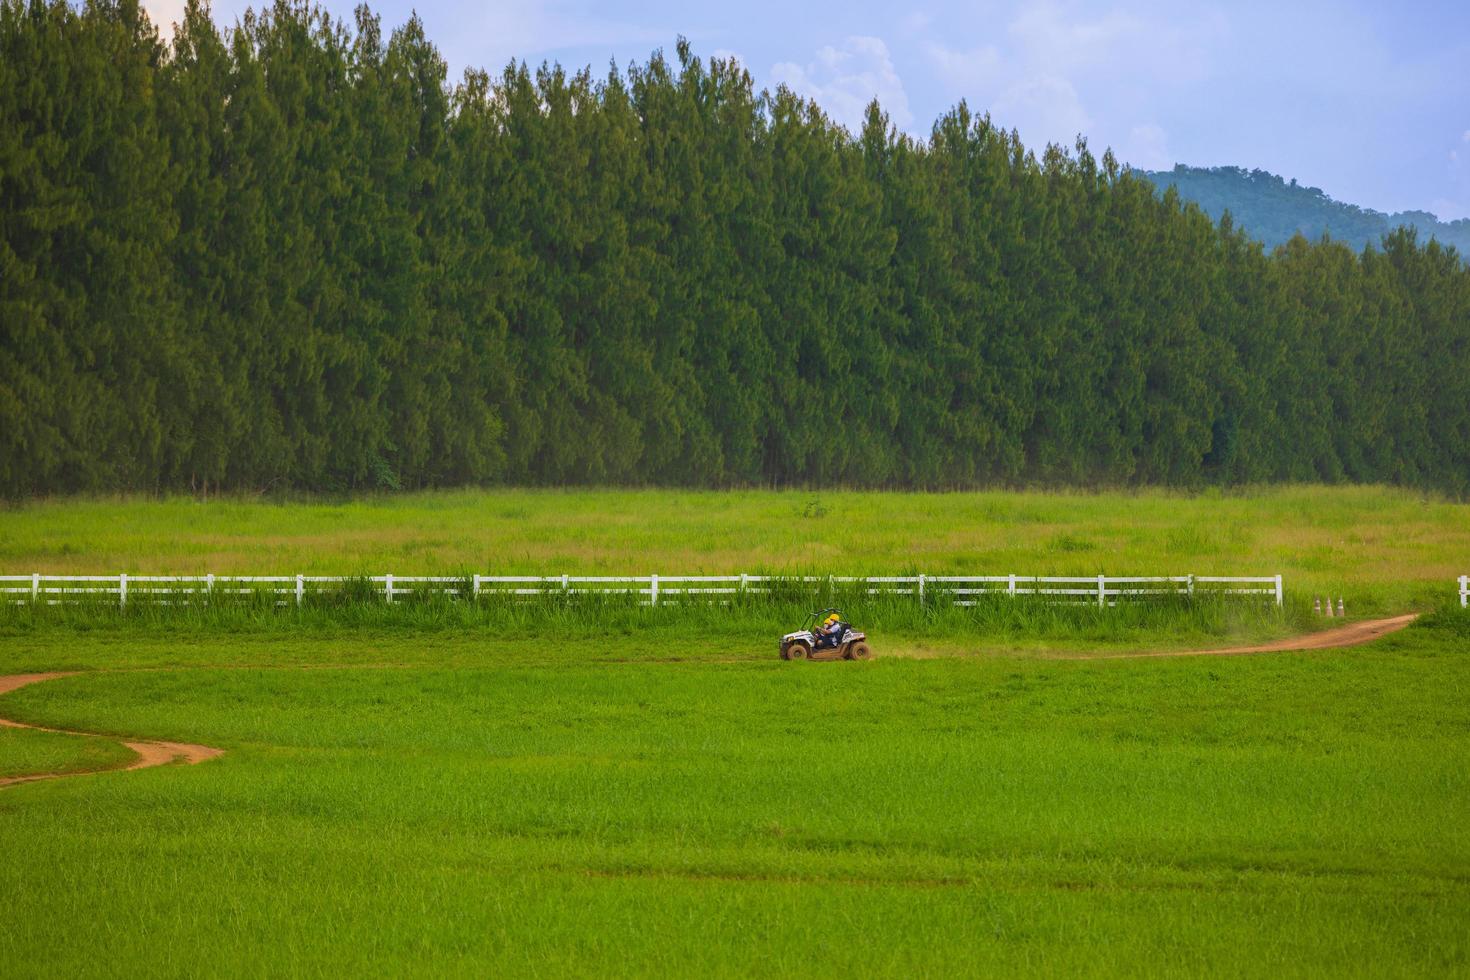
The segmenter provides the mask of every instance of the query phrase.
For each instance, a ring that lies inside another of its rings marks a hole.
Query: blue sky
[[[1136,166],[1157,170],[1179,163],[1259,167],[1322,189],[1336,198],[1384,211],[1429,210],[1444,219],[1470,217],[1470,0],[1420,2],[1284,0],[1208,3],[1093,0],[901,4],[869,2],[780,3],[758,0],[718,4],[572,0],[475,3],[468,0],[381,0],[373,5],[387,27],[403,22],[415,7],[457,77],[466,66],[499,68],[512,58],[559,61],[569,67],[647,60],[649,52],[687,35],[699,55],[736,55],[763,87],[781,83],[818,100],[837,121],[853,124],[867,100],[876,94],[900,127],[923,136],[937,116],[962,98],[1020,133],[1028,145],[1070,141],[1079,132]],[[183,0],[143,0],[159,22],[177,18]],[[215,16],[228,26],[248,4],[243,0],[215,0]],[[325,0],[325,7],[349,21],[354,0]]]

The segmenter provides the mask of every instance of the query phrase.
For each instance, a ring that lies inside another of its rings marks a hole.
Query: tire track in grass
[[[1053,655],[1052,659],[1089,660],[1206,656],[1233,656],[1263,653],[1309,651],[1345,648],[1365,644],[1409,626],[1419,617],[1418,612],[1382,619],[1360,621],[1348,625],[1261,644],[1204,650],[1166,651]]]
[[[120,743],[134,752],[137,757],[129,764],[105,769],[35,774],[0,778],[0,788],[23,783],[113,772],[128,771],[175,763],[196,764],[224,754],[222,749],[201,745],[163,741],[130,741],[118,738]],[[0,676],[0,696],[30,684],[74,675],[78,672],[52,672]],[[100,734],[51,728],[0,718],[0,726],[85,737],[111,739],[115,737]]]

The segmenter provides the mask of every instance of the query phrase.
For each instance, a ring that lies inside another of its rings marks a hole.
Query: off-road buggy
[[[830,608],[811,613],[800,630],[783,635],[780,642],[780,657],[787,660],[809,659],[817,661],[869,659],[872,655],[865,633],[855,630],[842,619],[839,611]],[[818,630],[818,624],[826,620],[830,614],[837,614],[838,621],[826,635]]]

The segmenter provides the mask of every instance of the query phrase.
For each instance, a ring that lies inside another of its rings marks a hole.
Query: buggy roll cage
[[[841,611],[835,608],[830,607],[810,613],[806,621],[805,627],[809,632],[813,631],[817,623],[829,613],[837,613],[841,620]]]

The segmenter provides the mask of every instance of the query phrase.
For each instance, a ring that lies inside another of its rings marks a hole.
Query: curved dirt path
[[[196,764],[223,754],[222,749],[200,745],[162,741],[130,741],[115,739],[135,753],[136,757],[131,763],[113,768],[0,777],[0,788],[22,783],[104,773],[134,770],[169,764],[177,761],[187,764]],[[0,676],[0,695],[30,684],[68,676],[74,676],[75,672],[53,672]],[[93,733],[49,728],[0,718],[0,727],[32,730],[79,736],[110,739],[115,737]]]
[[[1419,617],[1418,612],[1382,619],[1362,621],[1326,630],[1257,645],[1202,650],[1083,654],[1058,654],[1054,659],[1098,660],[1200,656],[1233,656],[1263,653],[1305,651],[1342,648],[1362,645],[1407,627]]]

